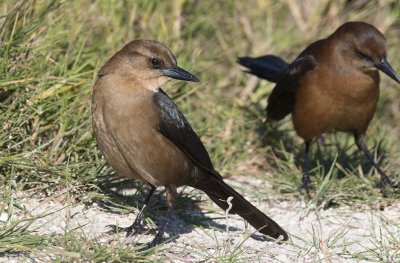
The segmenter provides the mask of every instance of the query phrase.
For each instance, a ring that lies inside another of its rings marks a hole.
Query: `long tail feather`
[[[256,229],[263,234],[277,239],[282,235],[284,241],[288,239],[288,234],[274,221],[250,203],[241,195],[228,185],[221,179],[215,176],[207,176],[206,179],[196,180],[194,187],[203,191],[223,210],[227,210],[229,206],[226,200],[230,197],[233,197],[232,202],[232,207],[230,211],[231,214],[237,214],[251,224]]]
[[[277,82],[281,74],[288,68],[289,64],[285,61],[279,57],[271,55],[268,55],[260,57],[255,58],[247,57],[242,57],[238,59],[238,63],[244,66],[250,70],[248,72],[259,77],[273,82]]]

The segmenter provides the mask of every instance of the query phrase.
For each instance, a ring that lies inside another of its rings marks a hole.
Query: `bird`
[[[327,132],[334,131],[349,133],[353,135],[357,146],[380,174],[382,185],[389,184],[395,189],[399,188],[398,183],[390,179],[374,159],[369,151],[364,138],[368,127],[375,113],[380,91],[380,79],[379,70],[400,84],[400,79],[390,64],[387,59],[387,43],[383,34],[373,25],[360,21],[351,21],[341,25],[330,36],[312,43],[303,50],[293,62],[289,63],[276,55],[267,55],[259,57],[238,57],[238,63],[247,68],[247,72],[276,84],[269,96],[266,111],[268,123],[281,120],[290,114],[295,132],[304,140],[305,144],[303,167],[302,186],[310,197],[311,189],[311,183],[308,168],[310,146],[312,141]]]
[[[287,240],[289,236],[279,225],[250,203],[240,194],[223,181],[222,176],[215,170],[206,148],[192,128],[182,112],[170,97],[160,87],[173,79],[194,82],[200,82],[197,77],[177,65],[176,58],[168,48],[163,44],[154,40],[137,39],[130,42],[110,58],[98,72],[98,76],[93,88],[92,99],[92,122],[95,136],[100,150],[107,162],[119,175],[130,179],[143,181],[151,187],[144,204],[133,223],[128,229],[128,236],[140,229],[141,222],[151,197],[157,187],[164,187],[166,192],[166,200],[168,207],[167,214],[156,235],[147,247],[152,247],[160,243],[166,226],[177,197],[177,188],[181,186],[189,186],[200,190],[207,194],[218,206],[224,210],[230,209],[228,213],[237,214],[248,222],[261,233],[274,239]],[[232,200],[228,203],[230,196]]]

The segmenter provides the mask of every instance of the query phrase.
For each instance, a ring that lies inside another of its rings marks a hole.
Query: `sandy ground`
[[[228,261],[231,257],[233,262],[368,262],[372,259],[379,260],[379,254],[383,262],[396,262],[390,255],[398,253],[399,248],[390,249],[389,233],[399,238],[400,234],[400,204],[396,203],[383,209],[365,206],[355,208],[345,206],[324,210],[313,207],[300,200],[266,199],[254,196],[248,191],[246,197],[255,205],[275,220],[290,233],[291,240],[282,244],[266,240],[238,216],[230,215],[226,219],[226,213],[210,202],[206,202],[211,212],[203,210],[184,212],[192,217],[198,216],[204,220],[201,226],[195,226],[183,221],[177,213],[173,215],[164,235],[167,243],[159,247],[153,258],[159,257],[169,262],[215,262]],[[127,214],[117,214],[106,211],[95,203],[88,206],[82,204],[66,207],[64,203],[46,200],[29,199],[23,202],[27,212],[18,216],[51,214],[35,221],[30,229],[42,234],[56,234],[63,235],[67,230],[82,234],[87,238],[112,246],[117,245],[132,246],[133,243],[150,241],[155,233],[127,237],[122,233],[110,233],[108,225],[129,226],[135,217],[135,213]],[[0,257],[0,262],[18,262],[51,261],[52,255],[27,257],[24,253]],[[267,182],[253,179],[252,184],[265,189],[271,188]],[[227,180],[230,185],[244,187],[240,177],[235,180]],[[389,252],[383,252],[378,248],[384,245]],[[158,223],[162,222],[162,216],[153,219]],[[196,191],[205,201],[208,197]],[[149,222],[149,228],[155,227]],[[363,259],[363,254],[368,260]]]

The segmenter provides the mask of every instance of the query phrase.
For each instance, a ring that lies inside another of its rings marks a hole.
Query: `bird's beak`
[[[389,63],[386,59],[387,58],[383,58],[377,63],[375,63],[375,67],[386,74],[394,80],[399,83],[400,83],[400,79],[399,77]]]
[[[195,76],[187,71],[177,66],[173,66],[173,67],[167,69],[163,69],[162,73],[165,76],[175,79],[188,81],[199,82],[199,79]]]

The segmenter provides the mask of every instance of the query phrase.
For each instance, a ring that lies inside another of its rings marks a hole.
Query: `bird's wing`
[[[269,97],[268,101],[267,112],[268,119],[275,120],[280,120],[292,112],[295,102],[296,94],[299,83],[306,72],[311,70],[317,67],[318,63],[312,55],[305,55],[299,57],[289,65],[285,73],[283,73],[277,83]]]
[[[161,90],[153,95],[153,100],[159,110],[159,114],[160,118],[159,123],[159,132],[173,143],[189,158],[199,167],[216,174],[214,168],[207,151],[197,135],[193,130],[185,117],[174,102],[168,96],[165,92]]]
[[[172,142],[189,158],[201,169],[209,172],[198,174],[188,185],[203,191],[219,206],[226,211],[230,206],[230,213],[238,214],[263,234],[276,238],[282,236],[284,241],[288,239],[287,233],[274,221],[268,217],[250,203],[241,195],[223,181],[221,176],[214,169],[208,154],[204,146],[182,113],[171,99],[161,90],[153,96],[156,105],[160,112],[159,131]],[[230,205],[226,201],[229,197],[233,197]]]

